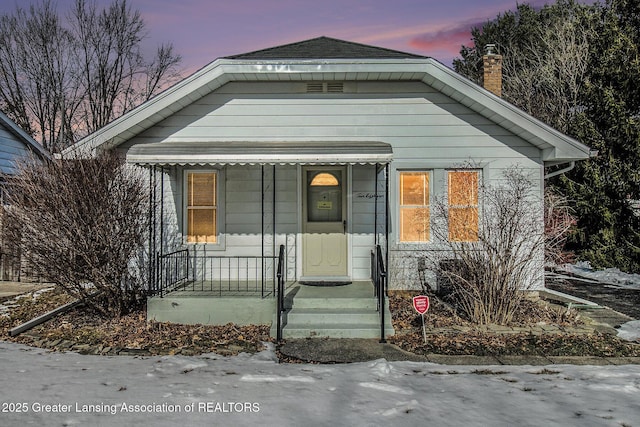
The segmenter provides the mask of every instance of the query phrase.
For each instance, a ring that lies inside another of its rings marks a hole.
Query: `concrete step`
[[[306,297],[302,296],[296,296],[293,301],[292,308],[295,309],[352,309],[371,310],[376,311],[377,307],[377,301],[374,297],[360,298],[356,297],[352,298]]]
[[[321,338],[325,337],[336,338],[380,338],[380,328],[379,324],[375,325],[351,324],[331,324],[324,323],[320,324],[300,325],[289,324],[283,329],[283,338],[301,338],[314,337]],[[385,335],[392,335],[394,330],[385,328]]]
[[[289,312],[287,320],[288,325],[297,324],[295,325],[318,324],[351,324],[379,324],[379,313],[374,309],[364,308],[350,308],[346,309],[324,308],[299,308],[296,306]]]
[[[297,285],[290,288],[285,299],[285,305],[287,311],[284,317],[283,338],[321,337],[344,338],[380,338],[380,318],[377,309],[377,300],[373,294],[373,287],[370,281],[355,282],[351,285],[332,287],[320,287]],[[388,304],[385,304],[385,335],[394,335]],[[272,327],[272,334],[276,330]]]

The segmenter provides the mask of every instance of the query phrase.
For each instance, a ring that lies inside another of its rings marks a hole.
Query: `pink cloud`
[[[421,50],[427,53],[436,51],[449,53],[454,55],[458,54],[462,45],[470,45],[472,40],[471,35],[471,29],[482,25],[485,21],[474,20],[456,24],[448,28],[440,28],[417,35],[410,39],[408,43],[412,48]]]

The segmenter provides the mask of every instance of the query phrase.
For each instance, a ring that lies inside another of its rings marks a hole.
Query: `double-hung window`
[[[187,224],[186,237],[187,243],[218,243],[218,173],[215,171],[195,171],[191,172],[187,172],[187,199],[186,208]]]
[[[400,204],[399,208],[400,226],[400,242],[428,242],[430,238],[430,172],[426,171],[412,171],[410,172],[400,172],[399,176],[400,190]]]
[[[479,223],[478,208],[479,171],[471,170],[457,170],[448,172],[448,233],[450,241],[471,242],[478,240],[478,227]]]

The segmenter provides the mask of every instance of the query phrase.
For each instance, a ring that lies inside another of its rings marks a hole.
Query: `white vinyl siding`
[[[15,170],[15,161],[21,158],[25,158],[29,156],[30,151],[23,142],[19,140],[0,123],[0,172],[12,174]]]
[[[482,169],[483,180],[498,179],[504,169],[517,165],[537,175],[542,189],[542,151],[506,129],[464,106],[454,99],[421,82],[345,82],[345,93],[306,94],[302,82],[231,82],[195,101],[123,144],[123,149],[134,144],[175,142],[240,141],[333,141],[347,143],[351,141],[376,141],[391,144],[394,156],[389,171],[390,205],[390,289],[417,288],[415,259],[424,248],[398,243],[398,170],[433,170],[433,194],[446,194],[445,171],[472,162]],[[261,254],[261,169],[259,165],[224,166],[226,175],[224,193],[228,200],[224,207],[226,254]],[[374,191],[374,165],[353,165],[350,196],[351,269],[354,279],[368,277],[369,254],[374,244],[373,228],[375,204],[366,200]],[[276,238],[266,242],[268,249],[286,242],[294,255],[299,223],[299,191],[295,165],[278,165],[276,169]],[[265,200],[267,211],[264,215],[267,233],[271,233],[271,165],[266,165]],[[379,188],[384,189],[384,174],[380,173]],[[383,220],[378,222],[378,233],[384,230]],[[384,218],[384,207],[379,212],[379,220]]]

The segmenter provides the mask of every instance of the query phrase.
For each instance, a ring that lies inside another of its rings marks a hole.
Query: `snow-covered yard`
[[[526,426],[555,425],[606,426],[637,425],[640,418],[640,366],[574,366],[570,365],[530,366],[450,366],[425,363],[376,361],[341,365],[277,364],[273,349],[251,356],[245,354],[230,358],[207,355],[196,357],[171,356],[142,358],[85,356],[72,353],[55,353],[0,341],[0,366],[2,381],[0,426],[70,426],[74,425],[111,426],[151,425],[156,426],[190,425],[280,426],[427,425],[517,425]]]
[[[376,361],[341,365],[279,364],[272,348],[257,354],[225,358],[212,354],[194,357],[170,356],[138,358],[126,356],[106,357],[53,352],[0,341],[0,426],[124,426],[137,425],[170,426],[253,425],[280,426],[343,426],[377,425],[412,426],[424,425],[541,426],[633,426],[640,425],[640,365],[600,366],[552,365],[546,366],[451,366],[426,363]],[[639,286],[638,276],[609,271],[589,276],[616,285],[635,288]],[[633,321],[620,328],[620,336],[633,341],[640,337],[640,321]],[[572,273],[588,276],[588,267],[576,267]]]

